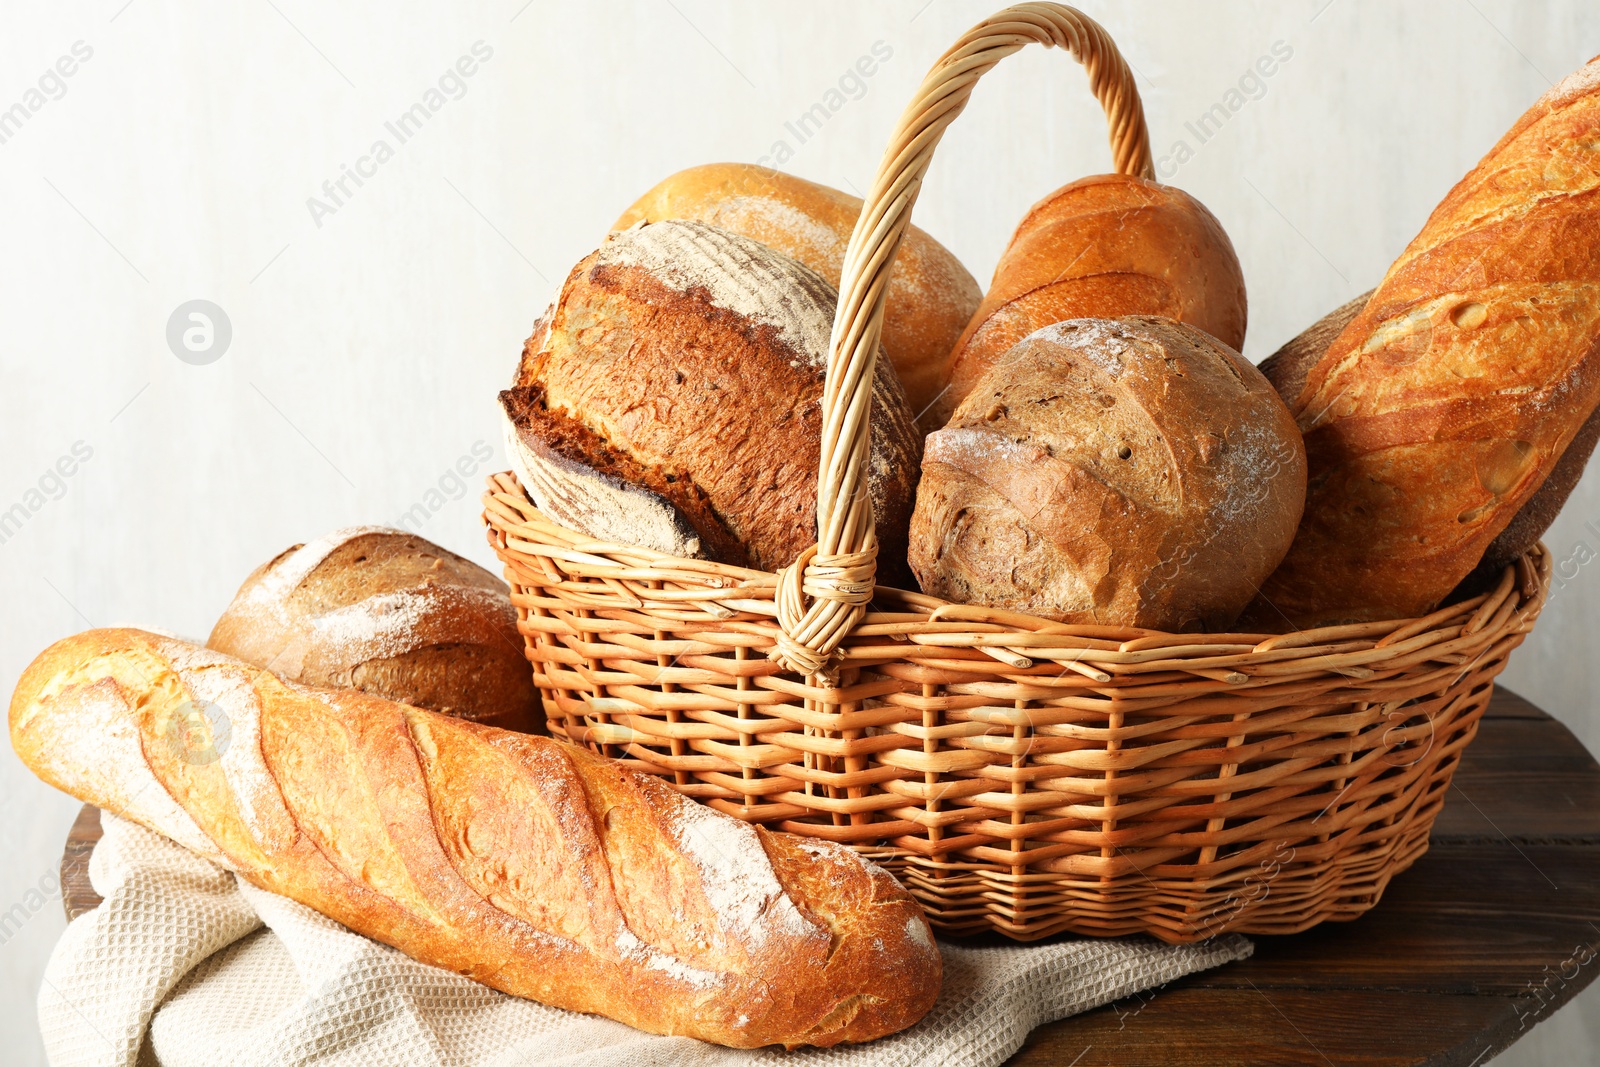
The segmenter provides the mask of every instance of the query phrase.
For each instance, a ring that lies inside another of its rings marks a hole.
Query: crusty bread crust
[[[1023,218],[998,264],[989,290],[952,350],[945,373],[947,388],[929,414],[934,426],[942,425],[984,374],[1020,340],[1044,326],[1069,319],[1151,315],[1173,318],[1207,331],[1237,352],[1243,345],[1248,310],[1242,272],[1230,240],[1215,217],[1201,203],[1179,189],[1140,178],[1113,174],[1085,178],[1062,187],[1035,204]]]
[[[523,449],[536,449],[545,463],[585,467],[597,477],[653,493],[691,528],[698,543],[693,551],[738,566],[748,566],[748,556],[742,544],[720,519],[706,493],[695,484],[692,473],[680,465],[672,469],[642,463],[631,454],[615,447],[579,420],[547,404],[543,384],[536,381],[529,385],[517,386],[500,394],[502,409],[516,428]],[[581,483],[569,480],[540,477],[538,487],[545,490],[543,503],[553,518],[571,518],[586,526],[591,516],[585,509],[585,499],[568,499],[573,485],[580,484],[592,493],[593,478]],[[523,457],[528,462],[538,462],[535,457]]]
[[[1305,521],[1288,557],[1263,589],[1264,606],[1303,625],[1421,616],[1430,610],[1464,579],[1541,488],[1600,403],[1600,171],[1591,158],[1600,116],[1600,64],[1591,63],[1544,96],[1446,196],[1367,302],[1311,369],[1292,407],[1305,435],[1312,472]]]
[[[1492,588],[1500,579],[1503,570],[1531,549],[1554,521],[1582,477],[1588,461],[1600,439],[1600,407],[1596,408],[1557,460],[1545,480],[1490,545],[1471,574],[1446,599],[1474,595]],[[1371,298],[1371,290],[1334,310],[1285,344],[1258,366],[1285,400],[1293,404],[1303,390],[1308,372]]]
[[[926,592],[954,601],[984,604],[1075,623],[1141,626],[1171,631],[1226,630],[1285,552],[1299,520],[1305,485],[1304,449],[1285,405],[1255,368],[1205,332],[1170,320],[1129,316],[1114,320],[1070,320],[1038,331],[1013,348],[970,393],[945,428],[929,436],[912,529],[912,566]]]
[[[771,571],[787,565],[815,540],[816,485],[827,340],[837,294],[825,280],[802,264],[757,242],[701,223],[671,221],[617,232],[576,267],[525,349],[513,391],[539,388],[545,410],[588,432],[561,435],[560,454],[588,466],[589,471],[546,467],[530,490],[536,503],[555,506],[580,529],[623,528],[636,519],[642,544],[648,528],[670,537],[676,524],[660,520],[658,501],[681,507],[682,523],[700,532],[701,556]],[[893,370],[880,358],[874,380],[869,483],[880,545],[879,580],[889,585],[905,581],[905,539],[922,445]],[[632,515],[617,515],[617,498],[601,480],[619,477],[648,491]],[[517,433],[531,447],[555,447],[552,425],[510,413]],[[695,497],[674,490],[670,479],[687,479]],[[712,520],[732,536],[734,547],[717,534]]]
[[[509,729],[538,730],[537,695],[506,585],[485,569],[416,535],[376,526],[339,529],[309,544],[293,546],[250,574],[214,627],[207,646],[271,670],[290,681],[329,686],[352,686],[378,696]]]
[[[219,653],[134,630],[96,630],[58,641],[24,672],[10,705],[11,742],[22,761],[49,784],[174,838],[265,889],[296,899],[358,932],[506,992],[578,1011],[603,1014],[650,1032],[687,1035],[736,1047],[862,1042],[901,1029],[925,1015],[940,988],[940,957],[920,908],[890,875],[843,848],[752,827],[680,796],[664,783],[572,746],[399,705],[357,691],[302,687]]]
[[[1304,388],[1308,374],[1338,336],[1363,308],[1372,295],[1370,290],[1333,310],[1290,340],[1257,366],[1286,403],[1293,405]]]
[[[838,288],[847,244],[862,207],[862,200],[832,188],[753,164],[721,163],[692,167],[668,177],[638,199],[618,220],[613,229],[670,219],[695,219],[759,241],[805,264]],[[982,299],[981,287],[953,255],[920,227],[908,226],[889,280],[881,345],[903,384],[913,414],[924,412],[942,386],[944,361]]]

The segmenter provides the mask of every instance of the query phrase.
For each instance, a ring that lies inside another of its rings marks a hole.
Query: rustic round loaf
[[[1074,318],[1112,318],[1129,315],[1158,315],[1198,326],[1237,351],[1242,348],[1246,327],[1247,303],[1242,271],[1230,240],[1216,218],[1197,200],[1177,188],[1133,176],[1112,174],[1084,178],[1066,185],[1035,204],[1024,217],[998,263],[990,289],[949,355],[942,395],[929,414],[941,424],[994,363],[1023,338],[1046,325]]]
[[[488,571],[411,533],[379,527],[350,527],[286,550],[251,574],[214,627],[207,646],[272,671],[287,680],[316,685],[351,687],[388,699],[504,728],[533,732],[538,719],[536,692],[506,587]]]
[[[1166,319],[1134,316],[1110,320],[1072,320],[1041,329],[1011,349],[972,390],[945,428],[928,436],[911,533],[910,563],[925,592],[953,601],[986,605],[1079,624],[1129,625],[1169,631],[1227,630],[1293,540],[1305,496],[1306,460],[1302,442],[1286,407],[1263,376],[1239,355],[1201,330]]]
[[[551,519],[607,542],[638,545],[675,555],[776,571],[815,541],[816,483],[822,421],[820,402],[837,291],[815,271],[759,242],[695,221],[667,221],[618,231],[576,266],[526,345],[514,387],[501,394],[510,459],[532,499]],[[895,372],[880,355],[873,385],[868,485],[877,525],[880,582],[904,582],[906,532],[920,457],[920,441]]]
[[[862,200],[841,191],[762,166],[737,163],[719,163],[693,167],[669,176],[638,199],[619,219],[613,228],[624,229],[637,223],[690,218],[755,239],[807,265],[838,287],[847,244],[862,208]],[[983,296],[978,283],[953,254],[922,229],[909,226],[890,274],[881,344],[901,380],[913,412],[924,412],[942,387],[944,363]]]

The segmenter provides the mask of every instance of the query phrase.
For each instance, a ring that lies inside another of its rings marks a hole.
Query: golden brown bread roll
[[[1244,280],[1234,249],[1218,221],[1201,203],[1179,189],[1130,175],[1112,174],[1085,178],[1062,187],[1033,206],[1022,220],[998,264],[990,288],[951,353],[945,375],[946,388],[929,414],[941,426],[979,379],[1016,343],[1040,328],[1066,319],[1153,315],[1175,319],[1202,328],[1238,352],[1243,346],[1247,314]]]
[[[533,501],[555,520],[607,541],[770,570],[785,566],[814,541],[823,377],[837,292],[816,272],[758,242],[699,222],[667,221],[619,231],[577,265],[526,345],[514,388],[501,394],[510,457]],[[903,583],[906,536],[921,444],[894,371],[880,357],[874,383],[869,484],[877,525],[880,582]]]
[[[54,787],[164,834],[264,889],[293,898],[369,937],[508,993],[617,1019],[641,1029],[744,1047],[865,1041],[909,1026],[931,1007],[940,985],[940,956],[920,908],[892,877],[844,848],[756,828],[692,802],[660,781],[568,745],[407,707],[353,690],[301,687],[220,653],[134,630],[95,630],[56,643],[25,670],[10,704],[11,742],[25,765]]]
[[[1305,486],[1305,459],[1299,435],[1284,404],[1257,369],[1207,333],[1167,319],[1126,317],[1114,320],[1070,320],[1038,331],[1014,347],[967,396],[946,427],[928,436],[912,528],[911,564],[925,592],[950,600],[992,606],[1074,623],[1128,625],[1172,631],[1227,629],[1286,551],[1299,520]]]
[[[1306,437],[1311,473],[1305,520],[1288,557],[1266,585],[1253,617],[1287,617],[1298,626],[1419,616],[1429,611],[1467,576],[1548,479],[1600,403],[1600,171],[1594,164],[1596,130],[1600,128],[1600,63],[1591,63],[1543,96],[1438,206],[1368,301],[1312,367],[1292,408]]]
[[[290,681],[327,686],[349,686],[392,700],[509,729],[534,730],[539,722],[537,695],[506,585],[488,571],[412,533],[379,527],[349,527],[289,549],[251,573],[216,624],[207,646],[271,670]]]
[[[625,229],[637,223],[679,219],[697,220],[757,240],[805,264],[838,287],[847,244],[862,207],[862,200],[835,189],[754,164],[720,163],[689,168],[668,177],[642,196],[617,221],[613,229]],[[889,282],[881,344],[902,383],[913,413],[923,413],[942,386],[944,361],[983,296],[977,282],[949,250],[920,228],[911,225],[906,231]]]

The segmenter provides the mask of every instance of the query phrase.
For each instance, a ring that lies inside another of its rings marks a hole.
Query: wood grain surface
[[[1425,856],[1392,883],[1381,905],[1354,923],[1324,925],[1291,937],[1257,937],[1254,957],[1034,1030],[1011,1067],[1237,1067],[1268,1065],[1425,1065],[1480,1067],[1577,994],[1600,968],[1600,766],[1566,728],[1520,697],[1500,689],[1464,757]],[[99,811],[86,805],[70,833],[61,867],[64,903],[70,919],[100,903],[88,880],[88,857],[100,835]]]

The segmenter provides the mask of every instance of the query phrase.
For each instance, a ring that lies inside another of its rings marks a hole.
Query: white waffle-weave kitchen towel
[[[1190,973],[1250,955],[1251,943],[1233,935],[1195,946],[1169,946],[1147,939],[1066,941],[1042,946],[966,947],[941,941],[946,976],[939,1003],[919,1025],[874,1043],[828,1050],[730,1050],[688,1038],[651,1036],[610,1020],[573,1013],[508,996],[369,940],[293,901],[257,889],[158,835],[107,813],[104,837],[92,856],[89,873],[105,903],[71,924],[49,961],[38,1001],[43,1035],[53,1067],[280,1067],[316,1064],[320,1067],[548,1067],[732,1067],[736,1065],[867,1067],[937,1063],[958,1067],[992,1067],[1002,1063],[1037,1025],[1127,997]]]

